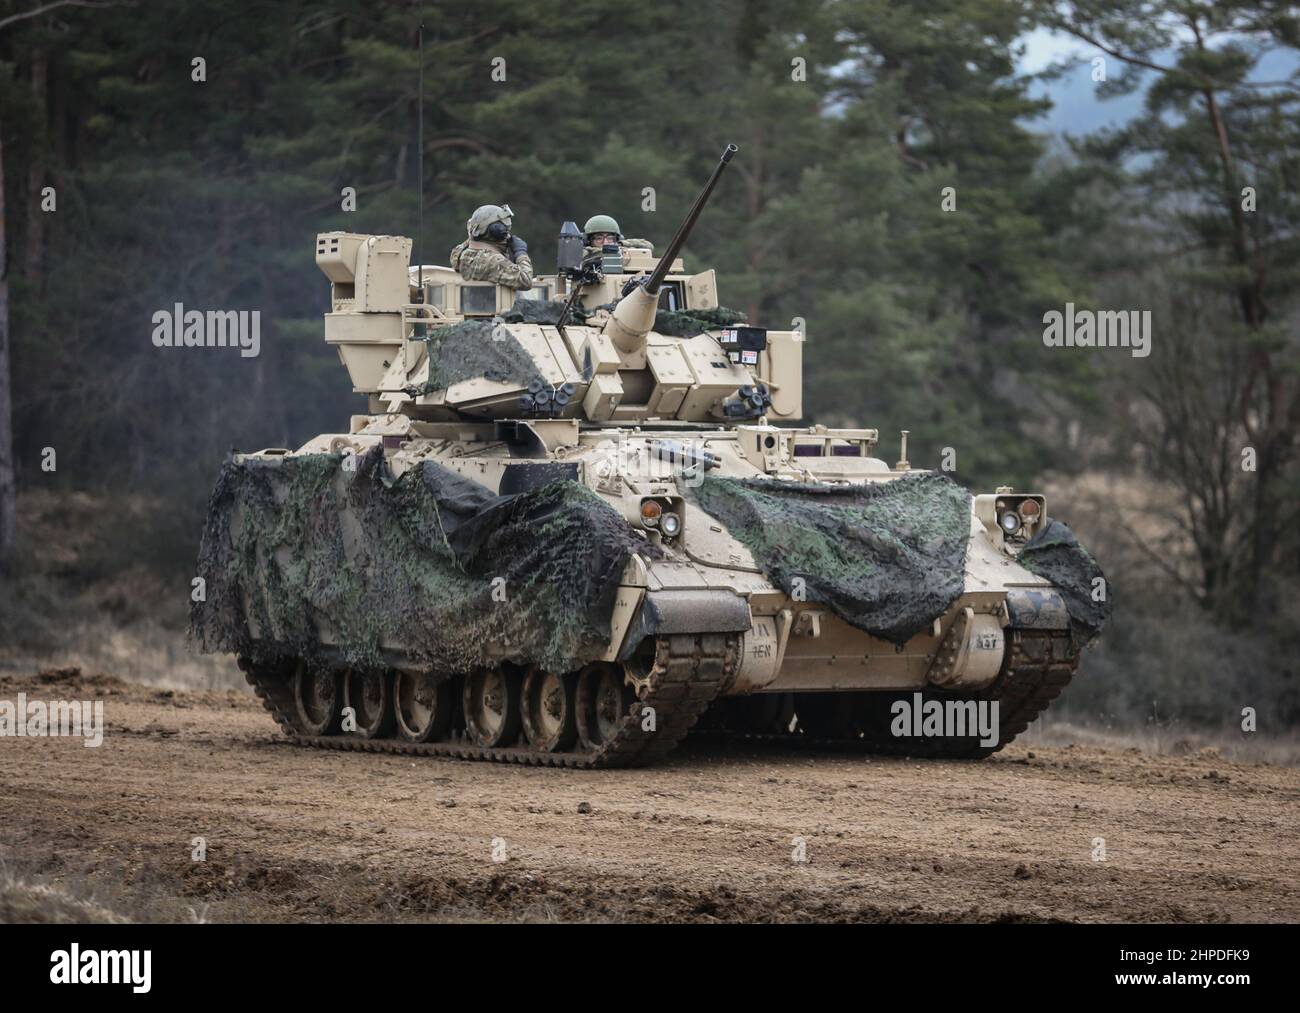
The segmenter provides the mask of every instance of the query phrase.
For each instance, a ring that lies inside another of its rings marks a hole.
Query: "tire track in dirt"
[[[7,865],[33,877],[113,896],[130,908],[133,894],[148,894],[151,917],[200,908],[210,919],[400,920],[404,919],[906,921],[1084,920],[1125,921],[1296,921],[1300,914],[1300,774],[1292,768],[1229,763],[1211,753],[1169,757],[1086,748],[1018,746],[982,762],[936,762],[783,752],[776,748],[690,742],[661,765],[640,770],[583,772],[299,749],[285,743],[253,697],[238,693],[180,693],[124,684],[6,680],[0,698],[13,699],[20,690],[60,699],[104,698],[108,732],[98,750],[67,739],[0,739],[0,844]],[[207,841],[206,862],[190,860],[194,837]],[[1093,861],[1094,838],[1105,838],[1106,862]],[[793,861],[801,838],[807,862]]]

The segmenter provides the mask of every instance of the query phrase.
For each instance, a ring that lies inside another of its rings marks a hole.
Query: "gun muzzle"
[[[645,284],[646,290],[652,294],[657,295],[668,272],[699,218],[721,175],[739,148],[734,144],[728,144],[724,150],[717,165],[685,218],[681,223],[652,274]]]
[[[738,149],[735,144],[728,144],[708,180],[675,233],[653,271],[643,284],[637,286],[619,301],[604,329],[619,350],[625,353],[637,352],[644,347],[646,336],[653,327],[660,289],[669,270],[695,225],[721,175]]]

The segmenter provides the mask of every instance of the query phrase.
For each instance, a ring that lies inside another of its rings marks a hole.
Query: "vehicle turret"
[[[687,273],[679,255],[737,147],[729,144],[660,257],[641,247],[587,251],[577,226],[566,222],[560,232],[555,275],[539,276],[532,291],[518,292],[491,282],[466,280],[448,267],[409,264],[410,239],[328,232],[317,237],[317,264],[331,281],[331,310],[325,317],[326,341],[336,346],[357,392],[369,396],[371,413],[403,414],[422,421],[550,418],[592,423],[684,422],[726,426],[755,421],[793,421],[801,417],[801,331],[773,331],[743,322],[743,315],[719,305],[715,272]]]

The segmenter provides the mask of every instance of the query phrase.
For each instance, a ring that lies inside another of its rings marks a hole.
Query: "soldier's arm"
[[[533,285],[534,277],[534,268],[528,255],[522,254],[512,263],[502,256],[503,263],[499,266],[498,283],[507,287],[518,290],[530,289]]]
[[[628,247],[648,250],[653,251],[654,247],[653,243],[647,240],[638,238],[626,238],[622,240],[622,244]]]

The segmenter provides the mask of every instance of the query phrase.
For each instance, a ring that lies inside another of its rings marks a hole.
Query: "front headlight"
[[[659,524],[660,519],[663,513],[663,508],[660,502],[654,499],[646,499],[641,502],[640,511],[641,524],[646,527],[653,527]]]
[[[681,525],[680,519],[676,513],[663,513],[660,523],[660,528],[665,537],[674,537],[680,531]]]
[[[996,530],[1001,532],[1004,547],[1014,552],[1015,547],[1041,531],[1046,521],[1046,508],[1044,496],[1037,494],[1017,494],[1009,487],[999,487],[995,494],[981,494],[974,497],[973,509],[976,518],[991,536]]]

